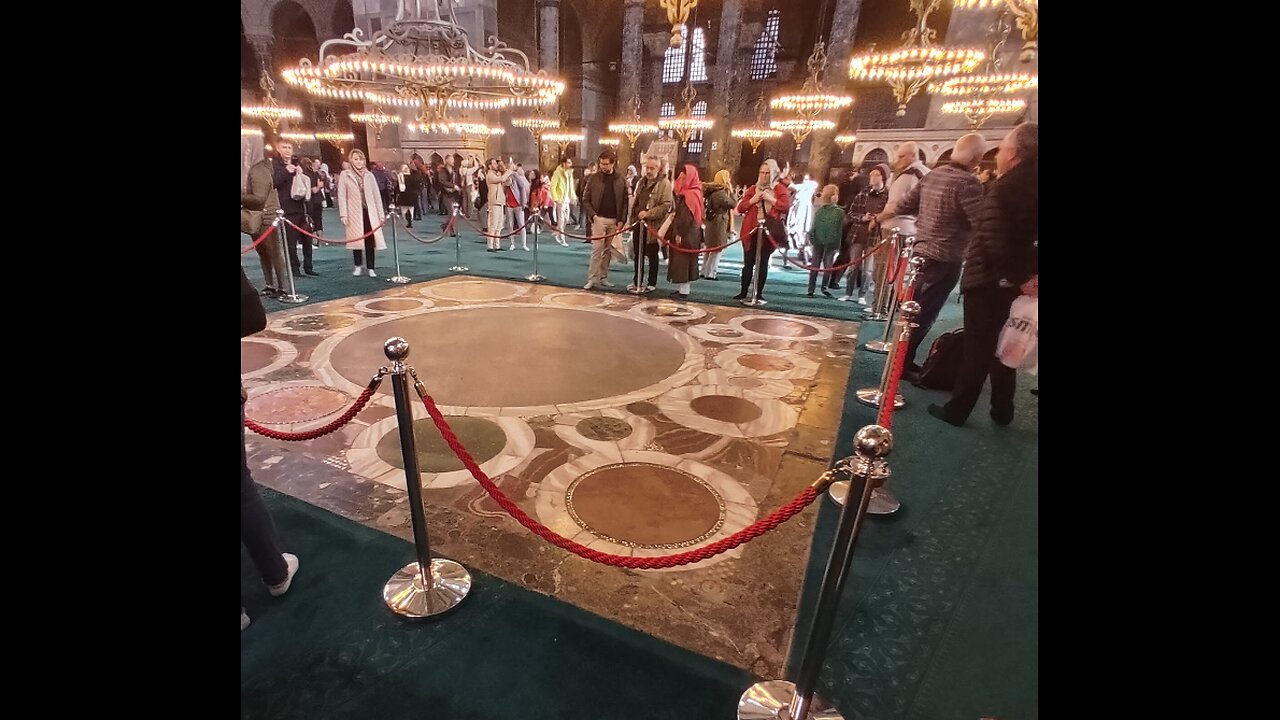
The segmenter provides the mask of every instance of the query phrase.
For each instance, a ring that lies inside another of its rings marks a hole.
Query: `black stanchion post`
[[[391,232],[395,265],[395,273],[393,277],[387,278],[387,281],[396,284],[405,284],[410,282],[410,279],[402,274],[400,263],[400,258],[398,252],[398,243],[395,223],[399,216],[395,210],[388,211],[387,223],[391,225]]]
[[[846,504],[842,509],[817,600],[814,616],[795,683],[778,680],[758,682],[742,695],[738,708],[738,720],[842,720],[843,716],[817,699],[815,693],[819,673],[836,616],[843,589],[848,577],[854,549],[878,474],[883,474],[878,468],[892,449],[892,433],[879,425],[867,425],[855,435],[855,455],[838,461],[833,470],[851,475],[852,490],[860,502]]]
[[[466,272],[470,269],[462,264],[461,255],[460,236],[458,232],[458,220],[459,216],[457,203],[452,203],[452,210],[451,218],[452,228],[452,234],[455,239],[455,265],[449,269],[453,272]]]
[[[539,273],[538,257],[539,249],[539,237],[540,217],[535,216],[532,223],[534,244],[533,251],[533,272],[525,278],[531,282],[540,282],[547,279]]]
[[[748,262],[744,251],[744,273],[747,269],[749,262],[752,273],[746,296],[740,304],[747,306],[753,306],[766,303],[757,299],[757,289],[761,267],[767,265],[768,256],[764,255],[764,249],[763,245],[765,228],[763,223],[759,223],[756,229],[755,246],[755,254]],[[763,257],[764,262],[760,262]]]
[[[634,261],[635,267],[634,281],[627,289],[629,293],[640,295],[648,292],[643,280],[645,273],[645,248],[647,244],[647,226],[643,220],[639,220],[632,231],[632,244],[635,255]]]
[[[285,264],[291,266],[288,275],[289,289],[288,293],[277,297],[278,302],[292,304],[298,304],[308,300],[308,296],[297,294],[294,279],[294,272],[287,242],[288,230],[283,209],[277,209],[276,230],[281,244],[282,256],[285,260]],[[309,238],[305,238],[307,242],[311,242]]]
[[[408,342],[401,337],[393,337],[384,342],[384,352],[392,362],[390,370],[411,515],[417,560],[401,568],[383,587],[383,600],[391,610],[402,617],[414,619],[435,617],[453,609],[465,599],[472,587],[472,578],[464,566],[452,560],[432,557],[421,490],[421,480],[416,449],[412,408],[408,387],[406,359],[410,350]]]

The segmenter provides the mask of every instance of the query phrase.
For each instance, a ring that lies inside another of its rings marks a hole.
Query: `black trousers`
[[[906,367],[916,366],[915,360],[918,349],[945,305],[947,299],[956,286],[961,276],[962,263],[947,263],[926,258],[915,280],[915,289],[913,298],[920,306],[920,312],[916,321],[920,327],[913,329],[906,357]]]
[[[242,404],[241,531],[243,544],[265,583],[272,585],[283,582],[287,575],[287,567],[281,551],[275,527],[253,479],[247,461],[247,451],[245,446],[244,409]]]
[[[313,244],[308,236],[304,235],[286,222],[283,229],[286,233],[287,243],[292,271],[297,274],[300,268],[298,256],[298,246],[302,246],[302,268],[308,271],[313,271]],[[294,215],[285,215],[286,219],[300,227],[305,227],[305,213]]]
[[[640,286],[641,262],[641,256],[645,259],[647,266],[647,286],[656,286],[658,274],[658,261],[659,245],[655,242],[645,243],[647,233],[644,227],[644,223],[640,223],[633,230],[633,243],[632,248],[635,261],[634,284]]]
[[[744,250],[744,262],[741,281],[741,294],[746,295],[754,274],[758,274],[757,286],[755,290],[755,298],[763,297],[763,289],[767,278],[768,264],[773,248],[767,237],[758,236],[753,232],[751,239],[751,248]],[[763,244],[764,250],[760,251]]]
[[[375,237],[371,234],[364,237],[364,253],[367,254],[367,263],[363,262],[364,258],[361,250],[353,250],[353,257],[355,266],[359,266],[363,265],[370,269],[375,269]],[[363,209],[363,217],[364,233],[369,233],[373,229],[371,223],[367,208]]]
[[[948,417],[961,421],[966,420],[975,406],[988,376],[991,380],[991,406],[994,412],[1007,415],[1012,413],[1016,386],[1016,371],[1002,364],[995,354],[1000,334],[1008,318],[1012,303],[1020,293],[1019,288],[1002,288],[997,285],[987,285],[965,291],[963,311],[965,331],[963,335],[964,351],[963,359],[958,371],[952,396],[945,407]]]

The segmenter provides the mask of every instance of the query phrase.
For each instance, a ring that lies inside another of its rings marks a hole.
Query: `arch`
[[[881,163],[889,163],[890,156],[888,150],[879,144],[869,148],[858,162],[863,166],[869,166]]]
[[[270,28],[274,39],[273,50],[273,67],[285,67],[296,64],[302,57],[315,58],[319,50],[315,23],[310,14],[301,4],[292,0],[279,0],[272,11]]]

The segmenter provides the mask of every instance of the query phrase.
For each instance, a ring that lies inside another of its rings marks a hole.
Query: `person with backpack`
[[[706,205],[705,242],[708,247],[720,247],[728,243],[733,233],[733,211],[737,202],[729,172],[723,169],[714,175],[714,182],[702,184]],[[717,280],[718,266],[722,250],[705,253],[700,278],[713,281]]]

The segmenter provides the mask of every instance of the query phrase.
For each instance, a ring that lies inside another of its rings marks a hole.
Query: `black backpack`
[[[963,358],[963,328],[942,334],[932,344],[927,357],[923,365],[916,385],[923,388],[948,391],[953,389],[957,373]]]

